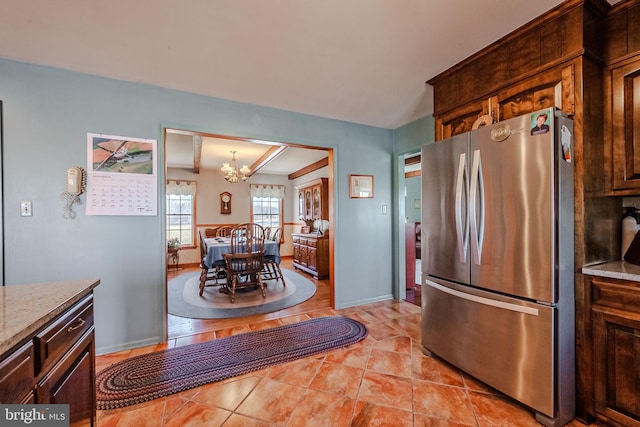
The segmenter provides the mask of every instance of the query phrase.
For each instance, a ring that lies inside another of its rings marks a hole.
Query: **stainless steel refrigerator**
[[[573,169],[572,157],[573,123],[557,109],[547,109],[493,124],[422,147],[422,342],[424,350],[449,362],[476,378],[533,409],[538,422],[548,426],[563,425],[575,416],[575,371]]]

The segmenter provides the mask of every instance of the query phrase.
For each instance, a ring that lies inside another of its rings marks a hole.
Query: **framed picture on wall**
[[[374,184],[374,179],[373,175],[365,175],[349,174],[349,190],[350,198],[373,198]]]

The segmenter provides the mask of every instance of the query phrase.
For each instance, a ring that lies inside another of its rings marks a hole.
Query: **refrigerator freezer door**
[[[431,278],[423,275],[422,306],[422,344],[425,349],[444,359],[483,382],[531,407],[551,418],[555,417],[554,368],[554,327],[557,309],[549,306],[522,301]]]
[[[469,168],[468,149],[469,137],[466,133],[449,139],[422,147],[422,220],[422,272],[451,280],[465,283],[469,282],[468,221],[468,208]]]
[[[533,113],[470,132],[470,155],[473,159],[472,172],[470,178],[470,234],[472,261],[470,285],[537,301],[554,303],[558,300],[554,285],[555,263],[555,173],[553,127],[553,114],[548,114],[550,125],[547,132],[532,135],[532,127],[537,122]]]

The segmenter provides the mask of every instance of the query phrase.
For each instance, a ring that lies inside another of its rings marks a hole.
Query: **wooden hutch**
[[[314,229],[307,233],[292,233],[293,255],[293,264],[294,268],[300,269],[312,275],[317,279],[329,277],[329,240],[327,230],[320,234]],[[328,178],[318,178],[296,187],[298,194],[298,199],[299,218],[311,227],[315,220],[328,220]]]

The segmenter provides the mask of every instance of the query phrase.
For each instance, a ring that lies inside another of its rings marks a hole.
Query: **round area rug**
[[[190,318],[211,319],[240,317],[268,313],[284,309],[302,303],[315,295],[316,287],[310,280],[295,272],[285,269],[281,269],[287,286],[283,286],[280,280],[266,280],[266,299],[258,289],[236,293],[235,303],[231,303],[229,295],[219,292],[220,286],[210,286],[206,287],[202,297],[199,296],[199,272],[180,276],[168,282],[168,312],[173,315]]]

